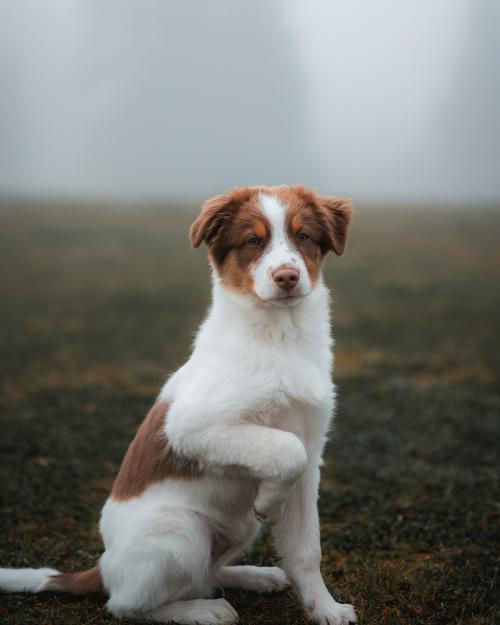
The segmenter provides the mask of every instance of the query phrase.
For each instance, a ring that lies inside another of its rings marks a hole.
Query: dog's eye
[[[259,237],[257,236],[253,236],[248,239],[247,244],[254,247],[258,247],[260,245],[261,241]]]
[[[310,239],[310,237],[307,233],[303,232],[299,232],[301,233],[298,233],[297,237],[299,241],[304,242]]]

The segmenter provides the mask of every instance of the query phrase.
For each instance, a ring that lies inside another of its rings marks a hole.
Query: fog
[[[0,0],[0,70],[2,85],[0,116],[0,194],[4,196],[139,200],[205,196],[236,185],[305,182],[331,193],[376,201],[417,202],[500,202],[500,4],[495,0],[422,0],[417,4],[390,0],[341,2],[333,0],[184,0]]]

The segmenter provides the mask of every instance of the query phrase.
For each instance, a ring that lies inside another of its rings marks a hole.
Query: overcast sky
[[[348,0],[43,0],[0,0],[0,194],[135,199],[209,195],[236,185],[305,182],[329,193],[379,201],[500,201],[500,3],[496,0]]]

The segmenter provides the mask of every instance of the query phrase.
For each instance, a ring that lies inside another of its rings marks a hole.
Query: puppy
[[[236,610],[224,599],[210,599],[218,587],[246,589],[261,592],[281,591],[290,579],[297,591],[308,619],[323,625],[345,625],[357,619],[352,605],[337,603],[327,590],[320,572],[321,553],[317,502],[322,454],[334,405],[328,292],[322,280],[322,268],[327,252],[344,253],[351,214],[350,201],[320,196],[303,186],[245,187],[208,200],[189,231],[193,248],[205,242],[212,270],[213,289],[211,310],[199,329],[189,361],[168,379],[129,447],[99,523],[105,551],[94,569],[68,575],[52,569],[0,569],[0,590],[9,591],[85,593],[103,591],[108,595],[107,609],[115,616],[157,622],[174,622],[187,625],[229,625],[238,621]],[[230,565],[253,542],[262,523],[270,525],[283,568]]]

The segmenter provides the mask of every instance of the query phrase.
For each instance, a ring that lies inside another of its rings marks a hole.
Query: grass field
[[[498,622],[499,530],[498,461],[500,426],[500,245],[500,210],[376,209],[359,207],[347,256],[329,259],[325,277],[332,287],[339,403],[335,429],[327,453],[320,500],[324,575],[337,600],[355,604],[362,625],[493,625]],[[102,550],[97,529],[98,516],[124,452],[164,378],[186,358],[193,333],[210,300],[205,253],[188,251],[186,231],[196,207],[187,205],[175,211],[152,207],[137,211],[112,208],[17,206],[0,208],[0,428],[0,566],[51,566],[70,571],[92,566]],[[0,595],[0,623],[12,625],[99,625],[116,622],[104,611],[102,599],[59,596]],[[305,623],[292,591],[272,596],[227,592],[244,624],[281,625]],[[249,557],[258,563],[276,562],[267,533]]]

